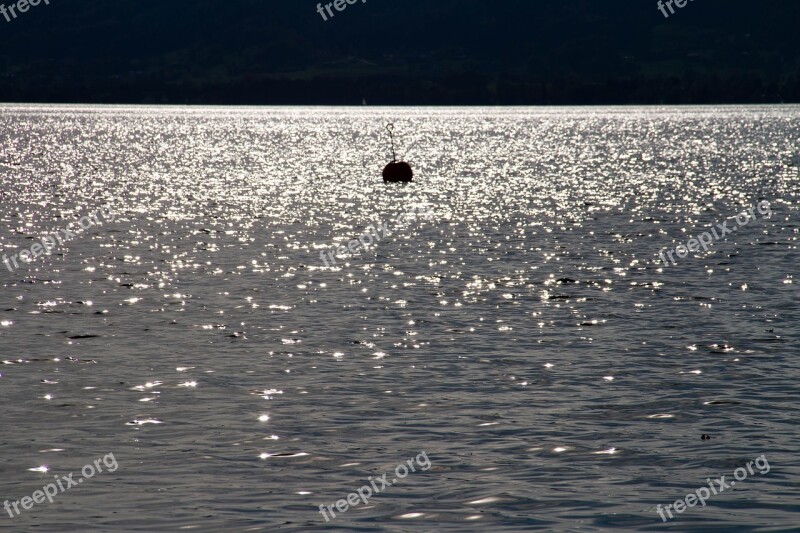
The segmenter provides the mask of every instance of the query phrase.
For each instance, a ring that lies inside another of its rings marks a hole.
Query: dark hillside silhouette
[[[0,17],[0,101],[47,102],[247,104],[360,104],[365,97],[370,104],[652,104],[800,102],[800,33],[796,27],[800,12],[797,0],[771,0],[758,4],[741,0],[693,2],[666,20],[653,2],[574,0],[545,1],[517,0],[374,0],[355,4],[325,22],[316,11],[316,2],[301,0],[170,0],[51,0],[8,22]]]

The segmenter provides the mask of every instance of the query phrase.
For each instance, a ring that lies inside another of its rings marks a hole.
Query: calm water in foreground
[[[604,108],[577,109],[197,108],[2,106],[0,110],[0,253],[10,257],[63,228],[75,233],[30,264],[0,266],[0,504],[9,499],[11,511],[0,509],[2,531],[422,531],[800,531],[798,408],[800,310],[797,289],[800,107]],[[665,268],[658,252],[679,245],[763,200],[770,202],[772,217],[759,216],[709,247]],[[384,126],[396,123],[398,154],[413,164],[418,180],[409,186],[384,185],[378,176],[389,156]],[[657,511],[725,474],[730,488],[664,523]],[[393,232],[365,250],[326,266],[319,253],[358,237],[374,222]],[[334,504],[386,472],[391,486],[340,514]],[[20,500],[71,472],[80,483],[26,510]],[[76,232],[78,218],[109,207],[114,218]],[[762,455],[769,465],[735,482],[734,472]],[[395,468],[411,459],[417,470],[401,480]],[[85,479],[80,470],[98,460],[103,472]],[[332,506],[337,518],[326,524],[318,506]]]

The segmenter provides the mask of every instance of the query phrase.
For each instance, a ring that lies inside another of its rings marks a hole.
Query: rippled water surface
[[[12,518],[0,508],[0,529],[12,531],[421,531],[798,531],[800,522],[798,416],[798,207],[800,107],[602,108],[577,109],[194,108],[4,106],[0,108],[0,253],[12,256],[104,207],[114,215],[55,245],[50,256],[0,267],[0,500],[19,501],[55,479],[112,454],[118,465]],[[770,202],[771,217],[761,216],[672,266],[664,266],[658,255],[763,201]],[[763,456],[770,466],[664,524],[656,510]],[[384,127],[394,121],[399,155],[412,164],[418,179],[411,185],[384,185],[379,172],[390,157]],[[318,506],[331,506],[384,473],[395,483],[326,524]],[[366,250],[323,260],[320,254],[361,236],[372,223],[388,229]],[[430,465],[398,480],[395,468],[425,452]]]

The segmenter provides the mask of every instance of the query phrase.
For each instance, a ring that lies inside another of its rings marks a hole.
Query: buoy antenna
[[[389,131],[391,145],[392,155],[392,162],[396,162],[397,161],[394,143],[393,134],[394,125],[390,122],[387,126],[387,130]]]

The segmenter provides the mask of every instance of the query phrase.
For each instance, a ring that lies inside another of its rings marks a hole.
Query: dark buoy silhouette
[[[393,135],[393,124],[388,124],[387,128],[390,134],[392,154],[393,160],[388,164],[387,164],[382,173],[384,182],[397,183],[405,183],[413,181],[413,171],[411,167],[408,163],[401,161],[397,161],[394,144]]]
[[[398,162],[394,161],[386,165],[383,171],[383,178],[384,182],[390,182],[394,183],[401,182],[413,182],[413,171],[409,164],[404,162]]]

